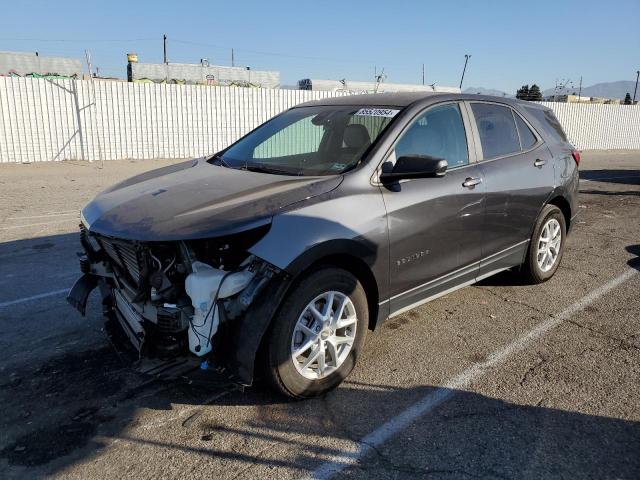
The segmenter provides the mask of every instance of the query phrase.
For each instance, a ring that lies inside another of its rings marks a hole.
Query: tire
[[[266,376],[273,388],[279,393],[297,399],[311,398],[325,393],[335,388],[348,376],[355,366],[358,355],[364,343],[369,321],[366,295],[362,286],[352,274],[339,268],[325,267],[308,275],[288,293],[274,319],[265,339]],[[335,314],[346,296],[340,324],[333,318],[319,319],[309,307],[312,303],[316,310],[322,317],[329,299],[333,299],[331,311]],[[314,345],[293,359],[293,351],[310,344]],[[321,367],[319,358],[324,354],[325,373],[319,374]],[[316,353],[317,359],[311,361],[308,368],[303,368],[305,362]],[[339,326],[350,323],[346,328]]]
[[[543,283],[551,278],[557,270],[561,261],[563,255],[566,238],[566,221],[564,216],[560,209],[554,205],[546,205],[542,210],[535,225],[529,246],[526,259],[522,266],[523,279],[526,283],[535,284]],[[546,263],[538,261],[545,258],[544,246],[548,244],[542,237],[552,235],[554,226],[559,226],[559,241],[555,241],[557,254],[553,260],[553,263],[549,263],[554,249],[553,246],[546,251],[547,255]],[[544,232],[548,225],[551,230]]]

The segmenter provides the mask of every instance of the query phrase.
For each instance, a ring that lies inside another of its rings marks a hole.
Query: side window
[[[514,116],[516,120],[517,128],[519,133],[522,150],[526,150],[530,148],[535,144],[537,140],[535,136],[531,130],[528,126],[519,115],[514,113]]]
[[[508,107],[492,104],[476,103],[472,103],[471,106],[479,133],[484,159],[488,159],[510,154],[515,153],[520,151],[520,143],[516,126],[511,109]]]
[[[450,168],[468,164],[469,162],[465,129],[458,104],[449,104],[430,109],[420,116],[414,122],[402,135],[395,148],[396,159],[408,155],[427,155],[447,160]]]

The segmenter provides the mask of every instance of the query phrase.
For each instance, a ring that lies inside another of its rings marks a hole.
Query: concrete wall
[[[0,77],[0,162],[28,162],[79,159],[90,160],[134,158],[144,159],[194,157],[216,152],[261,123],[287,108],[305,101],[339,95],[333,92],[161,84],[146,84],[102,81],[58,80]],[[640,149],[640,106],[547,103],[556,113],[574,144],[580,149]]]
[[[69,77],[76,76],[81,77],[83,72],[81,61],[78,59],[63,57],[54,57],[38,55],[31,52],[0,52],[0,75],[6,75],[15,74],[23,76],[35,73],[42,75],[54,74]]]
[[[314,90],[340,92],[354,94],[408,92],[437,92],[460,93],[461,89],[457,87],[408,84],[401,84],[382,82],[382,83],[345,80],[344,81],[316,79],[303,79],[298,82],[298,88],[305,90]]]

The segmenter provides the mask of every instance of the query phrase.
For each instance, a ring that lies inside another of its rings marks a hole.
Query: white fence
[[[134,158],[139,159],[196,157],[220,150],[246,132],[278,113],[300,102],[339,95],[333,92],[131,83],[102,81],[56,80],[0,77],[0,163],[68,160],[73,159],[98,160]],[[640,149],[640,106],[590,105],[547,103],[556,113],[574,144],[580,149]]]
[[[540,103],[552,109],[562,124],[570,141],[579,149],[640,149],[640,105],[586,104],[579,104],[542,102]]]
[[[0,162],[27,162],[78,159],[93,160],[124,159],[183,158],[200,156],[220,150],[242,135],[283,110],[301,102],[337,95],[330,92],[320,92],[250,88],[135,83],[101,81],[57,80],[0,77]]]

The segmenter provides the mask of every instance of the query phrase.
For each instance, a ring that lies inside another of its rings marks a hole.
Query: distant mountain
[[[613,82],[608,82],[595,84],[591,86],[585,87],[583,86],[581,95],[591,97],[600,97],[616,99],[624,99],[626,93],[630,93],[632,97],[636,81],[615,81]],[[543,91],[544,96],[554,95],[554,89],[552,88]],[[578,94],[579,89],[577,86],[562,93],[574,93]]]
[[[505,92],[499,90],[480,87],[469,87],[462,91],[466,94],[476,94],[496,96],[501,97],[505,96],[508,97],[512,97],[513,95],[508,94]]]

